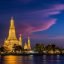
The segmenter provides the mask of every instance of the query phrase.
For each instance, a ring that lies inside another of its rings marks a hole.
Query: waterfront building
[[[21,33],[19,39],[17,39],[15,27],[14,23],[14,19],[12,17],[10,21],[10,26],[8,35],[8,39],[7,37],[4,42],[4,46],[8,51],[12,51],[14,46],[14,45],[18,45],[22,46],[22,37]],[[31,49],[30,43],[30,39],[28,37],[27,48],[25,44],[24,48],[27,49]]]

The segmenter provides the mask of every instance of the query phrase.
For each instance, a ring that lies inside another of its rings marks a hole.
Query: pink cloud
[[[45,9],[32,12],[33,11],[29,12],[28,12],[22,17],[26,20],[23,20],[24,24],[21,23],[19,26],[21,27],[21,31],[19,27],[19,32],[24,33],[24,34],[27,33],[28,34],[34,32],[43,31],[48,29],[55,24],[56,24],[57,18],[52,18],[49,16],[53,15],[51,16],[55,15],[60,14],[63,9],[64,11],[64,4],[57,4],[50,6],[50,8]]]
[[[53,5],[51,9],[52,11],[55,10],[64,10],[64,4],[56,4],[54,5]]]
[[[20,29],[23,29],[19,32],[26,34],[27,34],[40,31],[47,30],[48,29],[56,23],[56,19],[51,19],[47,20],[45,22],[45,20],[41,22],[43,23],[40,24],[35,26],[31,25],[30,25],[26,23],[26,25],[22,25],[21,27],[23,28]]]
[[[56,23],[56,19],[51,19],[49,20],[48,20],[43,23],[37,27],[34,27],[32,30],[32,32],[34,32],[46,30],[50,28],[50,27]]]
[[[43,16],[53,15],[60,14],[61,11],[64,10],[64,4],[55,4],[53,5],[52,5],[48,8],[36,11],[32,12],[32,14],[42,15]],[[31,14],[31,13],[30,12],[30,14]],[[38,13],[39,14],[37,14],[37,13]]]

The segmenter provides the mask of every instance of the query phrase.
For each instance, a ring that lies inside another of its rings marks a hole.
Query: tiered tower
[[[28,36],[28,50],[31,50],[30,39]]]
[[[9,31],[8,37],[4,42],[4,46],[7,47],[11,52],[13,47],[15,45],[13,44],[19,45],[19,41],[16,36],[15,25],[14,27],[14,22],[13,18],[11,18]]]
[[[29,50],[31,50],[30,40],[28,36],[28,42],[26,44],[25,42],[24,49]]]
[[[20,33],[19,41],[19,45],[23,46],[22,45],[22,35]]]
[[[26,51],[28,48],[27,43],[25,41],[24,48]]]

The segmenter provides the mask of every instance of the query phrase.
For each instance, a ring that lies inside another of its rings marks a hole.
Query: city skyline
[[[9,26],[9,21],[12,15],[14,17],[16,30],[17,34],[21,34],[20,33],[24,36],[23,37],[27,38],[25,37],[28,35],[29,35],[31,40],[31,44],[34,45],[36,43],[45,43],[43,44],[53,43],[61,47],[63,47],[64,45],[64,27],[63,29],[64,25],[64,3],[63,3],[64,1],[63,0],[59,1],[61,0],[57,1],[53,1],[47,0],[44,1],[38,0],[39,1],[35,0],[14,0],[6,1],[8,0],[4,0],[0,1],[0,44],[3,44],[4,42],[5,37],[7,37]],[[18,38],[19,35],[17,35]]]

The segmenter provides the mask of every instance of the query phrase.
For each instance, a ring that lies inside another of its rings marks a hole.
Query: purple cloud
[[[56,23],[56,19],[48,19],[50,20],[46,20],[40,21],[40,22],[39,26],[37,22],[37,24],[35,23],[34,25],[30,24],[30,25],[26,23],[26,25],[21,24],[23,25],[22,26],[20,25],[22,30],[19,29],[19,33],[20,32],[24,34],[28,34],[34,32],[46,30],[50,28],[50,27]]]
[[[34,32],[41,31],[49,29],[52,25],[56,23],[56,19],[52,19],[45,21],[41,24],[41,25],[33,27],[32,27],[28,30],[26,31],[30,32]]]
[[[64,10],[64,4],[56,4],[54,5],[53,5],[51,9],[52,11],[55,10]]]
[[[55,15],[60,14],[63,9],[64,11],[64,4],[56,4],[54,5],[53,5],[49,8],[41,10],[35,11],[31,12],[33,11],[29,12],[26,12],[24,16],[22,17],[25,19],[21,20],[24,22],[21,22],[20,26],[19,24],[19,32],[24,33],[28,33],[29,35],[29,33],[41,31],[49,29],[49,28],[55,24],[56,24],[57,18],[51,18],[51,16]],[[21,26],[21,31],[20,29]]]

